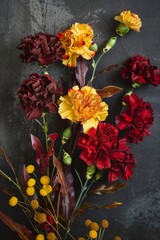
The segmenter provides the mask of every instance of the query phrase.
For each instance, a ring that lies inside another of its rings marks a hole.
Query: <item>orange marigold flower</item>
[[[106,118],[108,114],[108,105],[104,102],[103,102],[101,98],[97,93],[95,89],[89,86],[85,86],[82,88],[80,90],[78,86],[74,86],[73,88],[69,90],[68,95],[60,97],[59,114],[61,115],[62,119],[68,119],[72,122],[80,122],[82,123],[84,132],[87,133],[92,127],[97,128],[98,122],[100,121],[104,121]]]
[[[76,67],[77,63],[77,59],[80,55],[81,56],[85,59],[89,60],[90,59],[95,55],[95,51],[91,51],[90,49],[91,43],[92,45],[93,34],[93,30],[91,26],[87,24],[84,24],[76,23],[72,25],[72,27],[58,34],[57,35],[62,45],[62,47],[65,51],[65,55],[63,57],[63,64],[70,67]]]
[[[129,11],[124,11],[122,12],[121,12],[119,16],[115,16],[115,18],[114,19],[122,23],[130,29],[134,30],[135,31],[140,32],[140,27],[141,29],[142,24],[141,20],[137,14],[133,13],[132,13]]]

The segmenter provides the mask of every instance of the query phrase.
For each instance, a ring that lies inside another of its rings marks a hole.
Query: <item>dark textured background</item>
[[[144,55],[149,57],[153,65],[160,66],[160,0],[154,0],[79,0],[0,0],[0,143],[5,149],[18,172],[19,172],[24,162],[33,159],[33,152],[30,145],[29,132],[37,133],[34,123],[27,123],[24,118],[23,114],[20,110],[16,92],[22,80],[31,73],[39,69],[31,64],[23,65],[18,57],[19,52],[15,49],[21,38],[32,33],[36,33],[41,31],[53,34],[65,29],[75,22],[88,23],[92,25],[95,31],[95,41],[101,46],[110,36],[114,35],[114,29],[117,23],[112,19],[123,10],[130,10],[136,13],[141,17],[143,24],[141,33],[131,32],[124,38],[119,39],[118,44],[103,59],[99,67],[99,69],[115,63],[121,63],[129,57],[138,54]],[[117,234],[121,235],[123,240],[160,240],[160,161],[159,157],[160,153],[160,87],[147,86],[142,89],[136,90],[137,94],[150,102],[154,110],[155,118],[153,127],[151,129],[151,136],[144,138],[144,142],[131,146],[137,160],[137,166],[134,172],[132,179],[128,181],[126,188],[114,194],[107,195],[103,197],[92,197],[91,200],[103,204],[110,203],[114,201],[124,202],[122,206],[116,209],[105,211],[87,212],[87,217],[97,220],[107,217],[110,222],[110,227],[105,237],[111,240]],[[22,213],[18,210],[9,208],[7,204],[7,198],[0,191],[0,209],[20,222],[27,223]],[[116,70],[108,74],[103,74],[95,84],[99,89],[109,83],[124,86]],[[0,240],[18,240],[17,235],[12,232],[0,222]],[[57,77],[64,74],[64,68],[57,70],[56,66],[52,66],[49,70]],[[75,225],[75,232],[80,236],[80,225],[83,226],[83,217]],[[8,168],[4,160],[1,158],[0,167],[9,172]],[[7,187],[7,182],[0,178],[0,184]],[[114,108],[116,103],[115,98],[112,103]]]

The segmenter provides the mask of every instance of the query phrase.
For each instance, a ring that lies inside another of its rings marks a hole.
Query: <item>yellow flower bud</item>
[[[36,236],[36,240],[44,240],[45,239],[43,234],[39,234]]]
[[[47,219],[45,213],[37,212],[35,212],[34,216],[34,220],[40,224],[41,224],[47,221]]]
[[[48,185],[50,183],[50,179],[49,176],[45,175],[40,178],[40,183],[43,185]]]
[[[85,238],[81,237],[79,238],[77,239],[79,240],[87,240]]]
[[[26,190],[26,194],[29,196],[33,196],[35,193],[35,188],[33,187],[27,187]]]
[[[9,200],[9,205],[13,207],[17,205],[18,201],[18,198],[14,196],[12,196]]]
[[[28,165],[26,168],[27,173],[29,174],[33,173],[35,169],[34,165]]]
[[[96,239],[98,234],[97,233],[95,230],[91,230],[90,232],[89,230],[89,237],[93,239]]]
[[[47,240],[56,240],[57,239],[55,234],[52,232],[51,232],[47,234]]]
[[[36,180],[34,178],[30,178],[27,182],[27,184],[29,187],[33,187],[36,183]]]
[[[39,208],[39,202],[36,200],[31,200],[31,203],[30,201],[32,208],[37,209]]]

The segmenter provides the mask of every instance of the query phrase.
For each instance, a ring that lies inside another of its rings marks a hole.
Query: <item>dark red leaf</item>
[[[83,87],[85,85],[85,81],[86,75],[88,70],[87,61],[83,59],[79,59],[77,62],[77,67],[75,69],[75,74],[76,78],[80,85],[80,87]]]
[[[12,218],[8,216],[4,213],[1,210],[0,212],[0,220],[12,230],[16,232],[17,232],[17,233],[21,239],[22,240],[34,240],[34,237],[32,231],[29,230],[26,226],[16,223]]]
[[[123,89],[119,87],[115,86],[108,86],[106,87],[102,88],[104,89],[98,89],[96,90],[97,92],[101,97],[102,98],[107,98],[112,96],[122,91]]]

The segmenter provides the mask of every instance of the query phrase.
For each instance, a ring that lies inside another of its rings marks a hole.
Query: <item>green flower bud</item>
[[[89,180],[91,179],[96,170],[96,167],[93,165],[91,165],[87,167],[86,174],[86,179]]]
[[[72,134],[71,129],[69,126],[68,128],[63,131],[62,136],[62,141],[61,139],[63,145],[64,144],[70,139],[70,138]]]
[[[116,29],[116,33],[120,36],[121,36],[121,37],[126,35],[129,31],[129,28],[125,25],[123,23],[119,23]]]
[[[96,181],[102,178],[103,177],[103,173],[99,171],[94,177]]]
[[[71,166],[72,160],[72,159],[70,155],[66,152],[64,152],[63,156],[63,160],[64,164],[69,166],[70,164]]]
[[[90,46],[89,50],[92,51],[97,51],[98,49],[98,48],[97,44],[93,42]]]
[[[137,82],[134,82],[132,85],[133,88],[136,88],[141,87],[141,84]]]
[[[107,42],[105,48],[103,48],[103,52],[106,52],[110,50],[115,44],[117,40],[117,37],[111,37]]]

